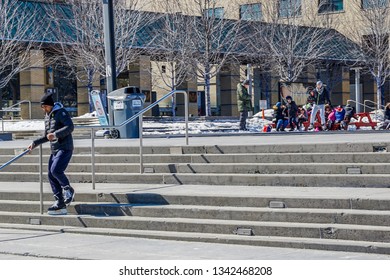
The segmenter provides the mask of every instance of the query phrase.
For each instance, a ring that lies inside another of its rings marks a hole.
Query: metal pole
[[[142,174],[144,173],[143,162],[143,115],[142,113],[139,117],[139,136],[140,144],[139,148],[140,164],[140,174]]]
[[[96,186],[95,175],[95,139],[94,130],[92,127],[91,132],[91,164],[92,182],[92,188],[94,191]]]
[[[252,68],[251,64],[247,64],[247,79],[250,81],[248,91],[249,95],[252,96],[252,79],[251,70]]]
[[[188,94],[187,92],[183,92],[184,96],[185,106],[185,120],[186,136],[186,145],[189,145],[188,128],[188,120],[189,110],[188,108],[189,104],[188,106],[189,101],[188,98]]]
[[[355,90],[356,108],[356,113],[360,113],[361,112],[360,107],[361,100],[360,83],[360,68],[353,68],[353,69],[355,72]]]
[[[103,9],[104,31],[105,57],[106,61],[106,72],[107,90],[107,94],[117,89],[116,78],[116,73],[115,50],[114,21],[114,17],[113,0],[103,0]],[[111,110],[111,106],[108,106],[109,116],[109,124],[113,126],[113,118]]]
[[[33,118],[32,117],[32,114],[31,101],[28,100],[29,108],[29,119]]]
[[[40,190],[40,214],[43,214],[43,149],[41,144],[39,147],[39,172]]]

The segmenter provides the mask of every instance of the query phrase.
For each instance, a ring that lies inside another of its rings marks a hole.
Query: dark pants
[[[62,198],[62,187],[70,185],[69,181],[64,172],[68,165],[72,156],[73,150],[60,150],[56,153],[51,155],[49,159],[48,168],[48,176],[49,180],[52,190],[53,194],[60,199]]]
[[[295,117],[289,117],[289,124],[291,129],[293,129],[297,126],[298,126],[297,118]]]
[[[240,113],[240,130],[246,130],[246,120],[248,116],[248,111],[245,107],[243,112],[242,110]]]

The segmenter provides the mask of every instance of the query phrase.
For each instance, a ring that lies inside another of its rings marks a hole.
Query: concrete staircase
[[[390,196],[386,196],[390,183],[389,165],[390,159],[390,143],[353,143],[347,144],[305,144],[229,146],[145,147],[145,174],[139,174],[138,147],[109,147],[97,149],[96,161],[97,183],[149,184],[151,190],[143,192],[109,191],[90,192],[78,191],[76,200],[69,209],[70,215],[57,217],[39,214],[39,195],[35,192],[0,191],[0,226],[58,230],[73,232],[103,234],[252,245],[363,252],[390,254]],[[17,162],[0,171],[0,182],[38,182],[38,156],[34,154],[22,158]],[[78,147],[68,171],[69,177],[75,183],[91,181],[89,148]],[[216,189],[212,194],[200,192],[183,194],[164,193],[161,184],[178,187],[185,193],[185,189]],[[383,190],[383,195],[368,198],[356,196],[353,190],[368,189]],[[239,188],[253,188],[253,193],[229,193],[228,189]],[[0,149],[0,160],[5,163],[11,156],[9,150]],[[45,209],[51,204],[52,196],[48,193],[44,193]],[[269,195],[257,191],[265,188],[280,189]],[[339,197],[332,196],[333,190],[346,189]],[[314,195],[313,188],[327,190]],[[284,194],[282,190],[290,189],[295,195]]]
[[[341,145],[329,144],[305,144],[238,146],[216,146],[162,147],[144,147],[144,174],[140,174],[138,147],[114,147],[98,148],[95,156],[96,168],[96,183],[120,183],[179,184],[268,186],[331,187],[390,187],[390,152],[390,147],[388,143],[366,144],[362,143]],[[38,180],[38,156],[35,151],[35,155],[25,156],[17,162],[1,171],[0,181],[21,181],[32,182]],[[68,170],[68,174],[73,182],[91,182],[91,163],[90,148],[77,148]],[[0,162],[5,162],[12,156],[0,155]],[[49,152],[45,150],[44,162],[46,163]]]

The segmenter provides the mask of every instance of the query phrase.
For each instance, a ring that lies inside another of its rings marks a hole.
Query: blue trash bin
[[[126,87],[110,92],[107,96],[110,101],[111,111],[113,115],[113,124],[117,126],[121,124],[136,114],[143,109],[144,104],[145,100],[145,96],[138,87],[130,86],[131,87]],[[119,133],[119,137],[124,139],[129,138],[139,138],[139,117],[137,119],[123,126],[118,128]]]

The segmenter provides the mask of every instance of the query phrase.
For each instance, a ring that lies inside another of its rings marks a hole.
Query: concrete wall
[[[20,73],[20,96],[21,100],[30,100],[31,104],[32,118],[35,119],[43,118],[44,114],[40,106],[40,98],[44,95],[46,80],[45,82],[46,75],[44,63],[44,55],[43,51],[37,50],[31,50],[30,53],[30,63],[31,67],[25,70]],[[21,104],[21,116],[24,120],[29,118],[29,110],[27,104]]]

